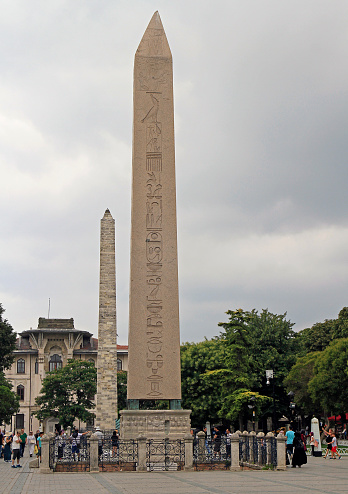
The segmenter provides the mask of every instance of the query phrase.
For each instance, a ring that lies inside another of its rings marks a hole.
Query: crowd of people
[[[41,438],[44,433],[37,430],[35,434],[30,430],[28,435],[23,428],[21,431],[10,432],[0,431],[0,456],[5,462],[12,463],[12,468],[21,468],[20,459],[23,457],[26,446],[28,446],[29,456],[32,457],[36,455],[41,462]]]

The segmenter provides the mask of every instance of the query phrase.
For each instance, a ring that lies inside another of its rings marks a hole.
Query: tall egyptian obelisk
[[[130,408],[137,408],[137,400],[169,399],[173,408],[180,407],[181,389],[177,246],[176,199],[174,133],[173,80],[172,56],[159,14],[155,12],[145,32],[135,55],[134,71],[133,160],[130,295],[129,340],[128,397]]]
[[[103,430],[115,429],[115,420],[117,417],[117,341],[116,318],[116,279],[115,256],[115,221],[107,208],[101,221],[100,240],[100,270],[99,303],[98,342],[97,376],[96,425]]]

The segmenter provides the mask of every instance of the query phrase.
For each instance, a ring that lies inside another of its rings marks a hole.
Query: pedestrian
[[[13,435],[12,452],[12,468],[21,468],[20,461],[20,443],[21,445],[20,433],[18,430],[14,436]],[[17,465],[14,464],[16,459],[17,461]]]
[[[295,435],[291,425],[290,424],[289,429],[285,434],[287,439],[286,444],[286,449],[288,456],[289,454],[290,460],[291,460],[293,452],[293,442]]]
[[[203,431],[205,434],[205,447],[209,456],[211,455],[211,436],[208,436],[208,432],[207,427],[204,427]]]
[[[96,427],[95,434],[98,438],[98,456],[101,457],[103,453],[103,434],[99,427]]]
[[[42,432],[40,432],[37,438],[37,450],[38,448],[37,456],[41,464],[41,439],[44,433]]]
[[[21,429],[21,433],[20,437],[21,441],[20,446],[20,454],[22,458],[24,454],[24,450],[27,443],[27,435],[24,430],[25,429]]]
[[[331,440],[332,442],[331,437],[332,432],[333,432],[331,428],[330,427],[328,433],[324,425],[323,429],[322,429],[326,437],[325,438],[327,445],[327,447],[325,455],[323,458],[326,459],[327,456],[330,451],[330,456],[331,454],[332,447]]]
[[[331,455],[330,459],[335,459],[336,454],[340,460],[341,458],[341,457],[337,451],[337,440],[336,436],[334,432],[332,432],[331,437],[332,440],[330,444],[331,444]]]
[[[315,442],[314,433],[312,432],[310,432],[310,440],[311,452],[311,456],[314,456],[314,452]]]
[[[4,451],[4,461],[6,462],[10,462],[11,460],[11,451],[12,439],[12,435],[10,432],[5,436]]]
[[[230,458],[231,456],[231,439],[232,435],[229,429],[227,429],[226,432],[226,454],[227,458]]]
[[[33,455],[36,442],[36,440],[35,436],[31,430],[27,438],[27,442],[29,450],[29,454],[31,458]]]
[[[115,429],[111,438],[112,448],[112,456],[115,457],[117,456],[117,451],[118,447],[119,439],[118,431],[116,430]]]
[[[307,463],[307,458],[305,450],[305,445],[302,439],[301,440],[301,435],[298,431],[294,434],[293,447],[292,468],[296,468],[297,465],[300,469],[302,465]]]
[[[213,435],[214,447],[214,457],[219,458],[220,460],[221,452],[221,433],[219,429],[215,426],[214,427]]]

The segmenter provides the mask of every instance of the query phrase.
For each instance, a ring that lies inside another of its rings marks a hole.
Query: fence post
[[[41,463],[39,463],[40,469],[40,473],[53,473],[50,468],[50,459],[49,457],[50,451],[49,445],[51,437],[54,437],[54,434],[50,433],[46,434],[44,434],[41,439]]]
[[[185,448],[185,461],[184,470],[192,470],[193,468],[193,438],[191,434],[187,434],[184,436]]]
[[[286,470],[286,448],[285,450],[286,436],[283,434],[279,433],[276,438],[277,454],[277,470]]]
[[[97,435],[96,434],[92,434],[89,438],[90,444],[90,472],[97,473],[99,473],[99,458],[98,443],[99,439]]]
[[[197,434],[198,442],[198,449],[197,462],[203,462],[205,459],[206,454],[205,439],[205,434],[203,431],[199,431]]]
[[[231,465],[230,470],[232,471],[236,471],[240,470],[239,457],[239,441],[240,431],[236,431],[235,433],[231,435]]]
[[[267,465],[268,465],[272,464],[272,439],[274,436],[275,435],[271,432],[268,432],[266,435],[266,443],[267,459],[266,461]]]
[[[146,461],[146,437],[142,436],[137,437],[138,445],[138,454],[137,471],[145,471],[147,470]]]

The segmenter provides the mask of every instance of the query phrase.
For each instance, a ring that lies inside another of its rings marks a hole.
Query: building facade
[[[27,431],[40,429],[46,432],[54,432],[57,419],[52,417],[41,422],[31,413],[36,410],[35,399],[39,394],[42,386],[42,381],[48,372],[58,369],[66,365],[68,359],[74,359],[87,360],[97,366],[98,352],[98,341],[90,332],[76,329],[73,319],[53,319],[39,318],[37,329],[31,328],[19,334],[17,341],[17,348],[15,352],[15,360],[11,368],[5,372],[7,379],[13,384],[13,391],[18,394],[20,401],[20,410],[12,419],[12,424],[7,424],[6,429],[19,429],[23,428]],[[117,370],[128,370],[128,345],[117,345]],[[78,424],[82,427],[87,424]]]

